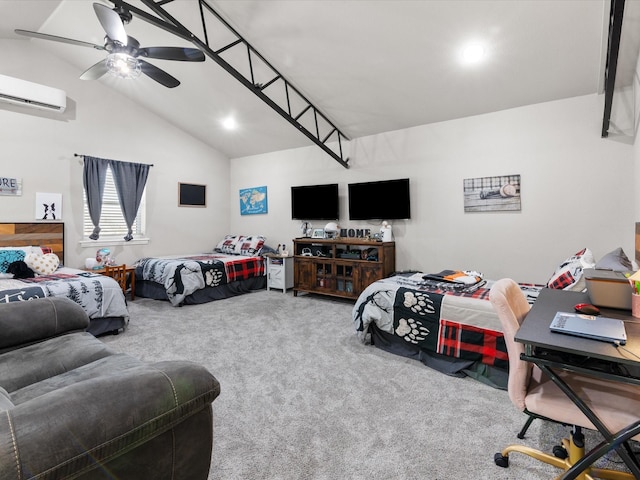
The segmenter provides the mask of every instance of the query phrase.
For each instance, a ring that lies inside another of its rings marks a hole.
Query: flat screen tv
[[[411,218],[409,179],[398,179],[372,182],[354,183],[348,185],[349,220],[383,220],[406,219]]]
[[[338,184],[332,184],[297,186],[291,187],[291,203],[292,219],[303,220],[335,220],[339,219],[339,203]]]

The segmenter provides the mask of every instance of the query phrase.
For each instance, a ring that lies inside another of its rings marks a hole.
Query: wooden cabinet
[[[294,295],[302,291],[355,299],[370,284],[391,274],[395,271],[395,242],[381,242],[364,239],[349,238],[327,239],[298,238],[294,240]]]

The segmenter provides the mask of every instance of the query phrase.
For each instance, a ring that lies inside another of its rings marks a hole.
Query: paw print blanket
[[[368,328],[373,322],[378,329],[392,335],[398,341],[413,345],[421,350],[460,359],[474,361],[504,369],[508,368],[508,356],[499,321],[488,300],[488,293],[492,282],[488,281],[483,285],[470,291],[444,290],[424,282],[413,282],[410,277],[396,276],[375,282],[365,289],[356,302],[352,315],[356,331],[362,343],[369,343]],[[534,299],[539,289],[528,285],[522,285]]]
[[[155,282],[164,286],[169,300],[173,306],[180,306],[186,297],[197,290],[209,287],[215,287],[239,280],[244,280],[255,276],[264,275],[264,263],[261,257],[255,257],[221,254],[216,253],[168,258],[145,258],[138,260],[135,274],[143,279]]]

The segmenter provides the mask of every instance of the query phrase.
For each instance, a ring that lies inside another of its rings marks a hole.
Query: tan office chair
[[[105,275],[113,278],[117,281],[126,297],[127,291],[127,276],[126,265],[125,264],[121,265],[113,266],[105,265]]]
[[[562,440],[562,445],[553,448],[554,456],[523,445],[510,445],[495,455],[494,462],[501,467],[508,467],[510,452],[519,452],[566,471],[584,456],[584,446],[581,428],[597,429],[581,410],[563,393],[557,385],[532,363],[521,360],[520,356],[524,351],[524,344],[515,341],[514,337],[530,307],[524,295],[516,282],[510,279],[500,279],[490,289],[490,301],[501,322],[509,357],[508,394],[513,404],[520,410],[533,417],[573,426],[570,437]],[[558,374],[584,400],[611,432],[615,433],[640,418],[640,387],[627,384],[563,371]],[[636,478],[630,473],[590,467],[577,478],[584,479],[600,478],[618,480]],[[623,442],[627,452],[632,456],[628,443]]]

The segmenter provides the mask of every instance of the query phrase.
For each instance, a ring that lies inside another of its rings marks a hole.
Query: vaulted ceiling
[[[602,93],[608,33],[609,0],[207,0],[210,5],[279,72],[349,138],[354,138],[580,95]],[[182,81],[178,88],[168,89],[144,76],[134,80],[123,80],[107,75],[96,81],[108,85],[232,158],[304,146],[313,143],[210,59],[200,63],[148,60]],[[53,53],[78,75],[105,56],[103,51],[19,36],[12,31],[16,28],[41,32],[103,45],[104,32],[89,0],[1,0],[0,5],[0,37],[29,42]],[[195,46],[135,16],[125,30],[144,46]],[[197,0],[176,0],[162,7],[199,38],[204,37]],[[638,53],[636,41],[623,42],[618,81],[631,83]],[[486,56],[482,63],[466,64],[461,60],[461,49],[472,41],[484,45]],[[229,40],[215,22],[210,22],[207,34],[214,50]],[[220,122],[231,114],[236,117],[238,129],[228,132]],[[130,5],[152,13],[140,0],[130,0]],[[230,50],[228,59],[238,59],[247,53]],[[637,16],[629,14],[627,21],[637,28]]]

